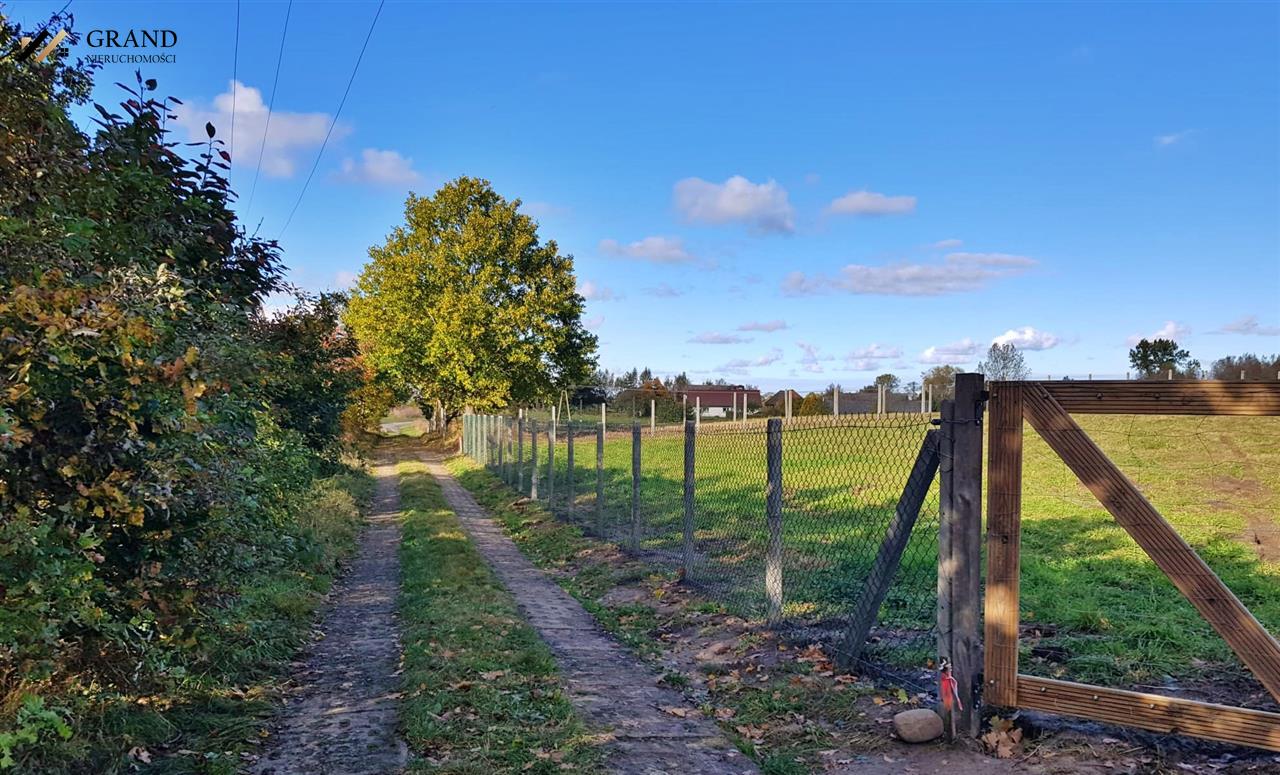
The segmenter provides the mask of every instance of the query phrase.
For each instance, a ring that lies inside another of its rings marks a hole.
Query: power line
[[[238,53],[240,30],[240,23],[241,1],[237,0],[236,5],[235,30],[235,37],[233,53],[232,109],[231,114],[231,133],[228,153],[234,161],[235,120],[236,116],[238,83]],[[229,165],[233,164],[233,160]]]
[[[292,6],[292,0],[289,0],[286,12],[278,53],[276,66],[269,101],[268,112],[265,122],[261,145],[250,195],[246,209],[246,213],[251,211],[252,205],[261,168],[265,145],[268,135],[271,118],[274,112],[274,99],[276,95],[278,80],[281,68],[282,58]]]
[[[369,28],[358,56],[356,60],[349,80],[333,119],[329,126],[324,139],[309,174],[283,228],[277,236],[278,240],[288,228],[302,200],[317,169],[325,148],[334,128],[337,123],[350,91],[380,14],[385,4],[385,0],[381,0]]]

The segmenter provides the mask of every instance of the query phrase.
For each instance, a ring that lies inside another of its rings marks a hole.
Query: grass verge
[[[58,686],[40,687],[42,696],[50,698],[50,711],[68,720],[67,735],[40,735],[38,745],[20,750],[10,767],[17,772],[110,774],[124,772],[180,774],[233,775],[263,740],[263,725],[274,709],[273,699],[290,661],[308,639],[314,617],[344,559],[355,549],[361,517],[372,497],[374,482],[367,472],[353,468],[317,481],[296,506],[297,532],[278,549],[279,554],[235,587],[217,596],[223,603],[206,608],[191,629],[190,642],[152,657],[165,663],[148,665],[148,672],[159,677],[130,692],[72,676]]]
[[[403,628],[405,692],[402,711],[407,740],[418,756],[413,770],[449,773],[599,771],[600,750],[563,695],[552,654],[516,611],[515,603],[474,550],[445,501],[437,483],[420,463],[399,464],[403,516],[401,619]]]
[[[772,633],[756,631],[715,603],[698,600],[666,570],[620,554],[615,546],[586,538],[576,526],[559,521],[540,504],[519,498],[497,478],[465,457],[453,457],[446,463],[451,472],[498,521],[524,553],[584,606],[606,630],[661,672],[664,683],[683,692],[700,707],[697,712],[716,721],[732,742],[770,775],[809,772],[881,748],[886,742],[879,717],[915,704],[917,699],[836,674],[829,660],[817,649],[799,650],[778,641]],[[703,661],[694,652],[716,651],[713,661]]]

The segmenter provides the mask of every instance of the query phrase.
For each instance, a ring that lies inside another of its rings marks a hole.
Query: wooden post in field
[[[639,423],[633,423],[632,430],[632,482],[631,505],[631,524],[629,544],[632,551],[638,550],[640,542],[640,492],[641,470],[641,429]]]
[[[694,559],[694,510],[695,476],[696,432],[694,422],[686,420],[684,427],[683,505],[683,551],[682,578],[687,581],[692,575]]]
[[[605,531],[604,506],[604,487],[603,464],[606,427],[603,421],[597,427],[596,442],[596,526],[598,535],[603,536]]]
[[[606,403],[602,401],[600,408],[600,425],[602,432],[605,430],[606,424]]]
[[[566,438],[567,448],[565,489],[566,487],[566,506],[568,513],[572,516],[575,506],[574,473],[574,436],[572,419],[568,419],[566,423]]]
[[[537,445],[538,429],[536,420],[530,420],[531,457],[530,480],[530,498],[536,500],[538,496],[539,472],[537,449]]]
[[[554,500],[555,478],[554,458],[556,442],[556,436],[557,414],[556,407],[551,408],[551,420],[548,427],[547,470],[546,488],[548,509],[554,511]]]
[[[652,437],[656,432],[656,399],[651,399],[650,404],[650,431]]]
[[[781,623],[783,602],[782,483],[782,426],[779,418],[769,418],[766,427],[766,518],[768,533],[768,542],[766,551],[765,584],[767,600],[767,622],[770,627]]]
[[[950,714],[943,710],[945,732],[974,737],[978,734],[981,716],[974,708],[975,683],[982,670],[981,641],[979,635],[979,612],[981,608],[982,445],[984,397],[984,379],[981,374],[963,373],[955,377],[955,400],[944,401],[941,428],[942,470],[940,494],[941,514],[939,533],[938,606],[939,661],[948,660],[957,686],[958,702]]]

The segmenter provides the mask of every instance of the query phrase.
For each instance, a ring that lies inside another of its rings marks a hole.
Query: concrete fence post
[[[525,419],[524,419],[522,410],[517,420],[516,445],[517,445],[516,460],[516,487],[517,491],[523,493],[524,483],[523,452]]]
[[[686,580],[690,578],[693,571],[694,557],[694,514],[696,431],[694,423],[686,420],[684,427],[683,508],[683,555],[682,578]]]
[[[604,465],[603,467],[606,426],[603,421],[597,426],[596,441],[596,519],[597,535],[605,536]]]
[[[695,430],[700,430],[701,409],[700,406],[700,396],[695,396]]]
[[[765,566],[765,588],[767,599],[767,622],[770,627],[781,623],[783,602],[782,484],[782,427],[779,418],[769,418],[766,428],[766,517],[768,532],[768,541]]]
[[[631,505],[631,524],[629,544],[632,551],[638,550],[640,542],[641,522],[640,505],[641,483],[641,429],[639,423],[633,423],[632,430],[632,482]]]
[[[506,477],[506,459],[504,454],[505,442],[505,417],[500,416],[496,418],[495,427],[495,432],[497,448],[497,467],[499,477],[505,481]]]
[[[566,494],[566,507],[570,515],[574,513],[575,505],[574,476],[574,441],[573,422],[570,418],[566,423],[566,440],[567,446],[565,486]]]
[[[546,496],[549,510],[554,511],[555,470],[554,465],[554,460],[556,440],[556,410],[553,406],[551,420],[548,426],[547,443],[548,443],[547,456]]]
[[[539,478],[539,469],[537,449],[538,425],[536,420],[530,420],[530,427],[531,456],[530,477],[530,498],[536,500],[539,496],[538,490]]]
[[[650,399],[650,431],[652,437],[656,432],[656,399]]]

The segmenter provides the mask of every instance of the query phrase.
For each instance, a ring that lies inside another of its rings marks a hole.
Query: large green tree
[[[1130,364],[1137,371],[1140,378],[1147,379],[1160,378],[1172,371],[1175,376],[1188,377],[1198,377],[1201,371],[1199,362],[1192,358],[1188,350],[1182,348],[1173,340],[1157,338],[1153,340],[1143,339],[1129,351]]]
[[[520,200],[505,200],[484,180],[461,176],[427,198],[411,194],[405,205],[405,223],[394,230],[383,246],[372,247],[344,318],[355,334],[371,369],[440,402],[450,418],[466,407],[487,411],[547,398],[557,390],[585,380],[592,373],[597,340],[581,323],[584,300],[576,291],[572,257],[560,253],[555,241],[540,242],[536,222],[519,211]]]

